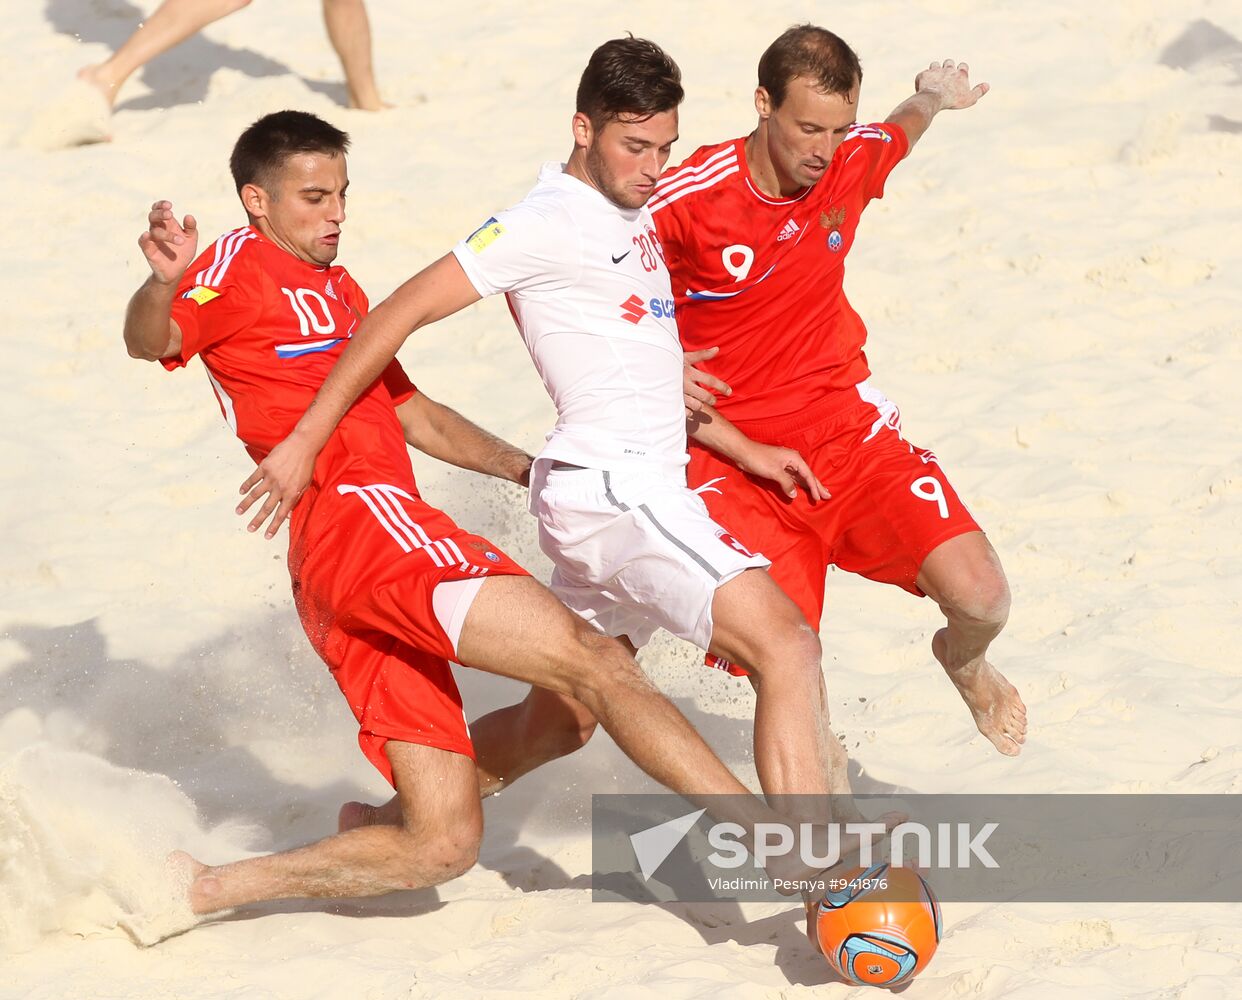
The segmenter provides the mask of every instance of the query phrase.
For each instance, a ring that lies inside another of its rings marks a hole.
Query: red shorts
[[[329,667],[360,725],[359,742],[362,751],[391,784],[394,778],[383,746],[390,740],[427,745],[475,758],[459,693],[448,662],[457,652],[433,610],[432,594],[439,583],[489,576],[529,574],[487,539],[464,531],[442,512],[407,491],[383,484],[336,486],[314,498],[314,509],[307,519],[309,532],[299,540],[290,560],[295,600],[307,637]]]
[[[792,418],[774,422],[738,422],[737,426],[753,440],[797,449],[832,495],[830,500],[811,505],[802,491],[792,502],[771,482],[750,477],[719,456],[691,443],[688,482],[694,489],[721,476],[713,491],[701,493],[715,521],[734,533],[743,544],[773,561],[769,572],[814,628],[820,626],[826,571],[830,565],[924,596],[915,582],[925,557],[940,544],[958,535],[981,530],[952,487],[932,452],[911,445],[901,437],[899,410],[865,382],[843,402],[837,396]],[[746,672],[723,659],[709,656],[708,664],[742,676]]]

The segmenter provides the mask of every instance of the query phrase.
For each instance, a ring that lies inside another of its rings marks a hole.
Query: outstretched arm
[[[194,217],[188,215],[178,224],[169,201],[159,201],[153,204],[148,216],[148,229],[137,240],[153,272],[131,298],[127,308],[124,327],[124,339],[129,355],[137,359],[157,360],[180,352],[182,336],[180,328],[170,316],[176,289],[185,271],[196,256],[197,229]]]
[[[798,486],[803,487],[811,503],[831,499],[828,490],[821,484],[797,450],[759,443],[751,439],[711,407],[705,406],[687,419],[687,433],[700,444],[727,458],[749,475],[775,482],[790,499],[796,498]]]
[[[477,426],[454,410],[430,399],[420,391],[397,407],[396,412],[408,443],[420,451],[449,464],[528,486],[532,456]]]
[[[254,532],[270,517],[264,537],[272,539],[312,478],[315,460],[345,413],[361,393],[377,379],[409,335],[417,329],[454,313],[481,298],[451,252],[409,279],[364,319],[309,407],[288,437],[278,444],[241,486],[243,497],[236,511],[242,516],[260,499],[267,497],[247,528]]]
[[[936,114],[943,110],[965,109],[972,106],[991,89],[988,83],[982,83],[971,87],[967,63],[956,63],[952,60],[944,60],[943,63],[932,62],[928,69],[918,74],[915,80],[915,93],[896,107],[886,120],[899,125],[906,134],[911,149],[927,130]]]

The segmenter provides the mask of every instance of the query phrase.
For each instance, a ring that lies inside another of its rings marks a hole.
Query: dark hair
[[[580,80],[576,98],[576,111],[587,116],[595,128],[622,116],[640,121],[677,107],[684,98],[680,70],[674,61],[660,46],[649,40],[631,36],[606,42],[593,52]]]
[[[300,153],[344,154],[350,145],[347,134],[312,114],[292,109],[265,115],[248,127],[237,140],[230,157],[230,167],[238,193],[245,184],[255,184],[274,194],[269,186],[289,155]]]
[[[828,94],[848,95],[862,81],[862,67],[857,55],[841,38],[826,29],[809,24],[801,24],[789,28],[770,45],[760,58],[758,69],[758,83],[770,95],[774,109],[782,104],[786,96],[788,86],[795,78],[806,77],[814,81],[817,88]]]

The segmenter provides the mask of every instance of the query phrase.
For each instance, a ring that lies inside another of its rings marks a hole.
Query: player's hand
[[[713,391],[728,397],[732,392],[731,387],[718,378],[695,367],[697,363],[714,358],[719,352],[718,346],[703,350],[685,353],[683,357],[683,391],[685,408],[688,416],[701,411],[704,406],[714,406],[717,398]]]
[[[163,200],[154,203],[148,215],[148,230],[140,236],[138,241],[156,280],[162,284],[176,284],[197,255],[197,224],[193,216],[187,214],[181,224],[176,221],[170,201]]]
[[[915,93],[933,93],[939,98],[941,110],[960,109],[971,107],[991,89],[988,83],[980,83],[972,88],[969,79],[969,70],[966,63],[957,63],[946,58],[942,63],[932,62],[928,68],[917,75],[915,81]]]
[[[740,466],[742,470],[753,476],[775,482],[789,499],[796,498],[799,486],[805,491],[811,503],[828,500],[831,495],[814,474],[799,452],[793,449],[751,442]]]
[[[270,540],[294,508],[312,477],[317,454],[292,435],[275,447],[241,486],[240,491],[244,496],[235,511],[242,517],[261,499],[266,497],[258,511],[247,526],[247,531],[256,532],[267,518],[271,517],[263,537]]]

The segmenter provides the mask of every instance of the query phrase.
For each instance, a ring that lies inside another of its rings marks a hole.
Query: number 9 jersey
[[[833,391],[852,388],[870,375],[863,350],[867,331],[843,292],[844,264],[862,211],[872,198],[882,197],[885,179],[909,149],[901,127],[886,123],[852,127],[822,179],[793,198],[772,198],[762,193],[749,175],[743,138],[699,149],[678,168],[664,173],[649,204],[671,276],[681,343],[687,352],[718,346],[721,353],[706,367],[732,387],[734,396],[719,400],[718,409],[732,420],[775,419],[798,413]]]
[[[797,449],[833,497],[814,506],[801,496],[792,501],[770,486],[742,475],[726,460],[692,444],[688,476],[691,485],[714,482],[721,492],[705,500],[714,519],[744,528],[740,540],[772,559],[770,574],[816,628],[822,620],[825,574],[829,565],[922,595],[917,578],[928,555],[947,540],[980,529],[930,452],[903,439],[899,409],[871,384],[865,354],[866,328],[843,294],[844,263],[865,205],[882,195],[887,176],[910,148],[904,130],[891,123],[851,127],[819,182],[790,198],[763,195],[749,174],[744,138],[700,149],[683,165],[663,176],[650,203],[672,280],[681,340],[686,351],[718,346],[721,352],[704,367],[733,387],[733,395],[718,399],[718,408],[754,441]],[[710,664],[739,674],[738,667],[716,658]]]

